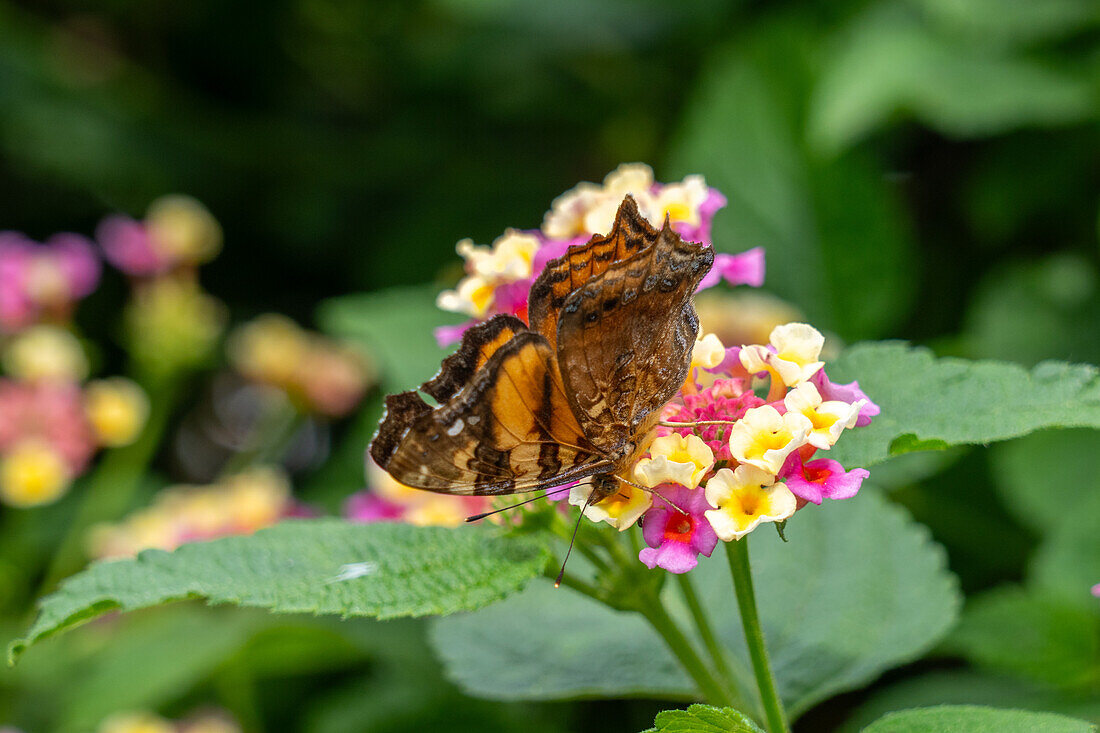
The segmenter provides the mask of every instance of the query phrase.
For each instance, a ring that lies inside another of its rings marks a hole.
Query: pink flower
[[[762,247],[757,247],[735,255],[723,253],[716,253],[714,264],[709,272],[704,277],[697,290],[700,291],[714,286],[723,280],[734,286],[739,285],[748,285],[754,287],[759,287],[763,285],[765,272],[765,262],[764,251]]]
[[[870,475],[866,469],[858,468],[847,472],[839,462],[831,459],[817,459],[805,463],[797,450],[788,457],[778,476],[779,481],[784,481],[793,494],[801,500],[820,505],[825,498],[837,500],[854,497],[858,492],[864,479]]]
[[[52,381],[25,383],[0,378],[0,454],[19,442],[29,438],[38,438],[54,448],[66,461],[74,475],[83,471],[95,450],[96,438],[86,418],[82,392],[76,383]]]
[[[391,521],[399,521],[404,513],[404,507],[379,496],[369,490],[364,490],[351,495],[346,501],[343,508],[343,515],[352,522],[369,523]]]
[[[1,232],[0,237],[0,329],[13,332],[31,324],[44,315],[57,319],[67,318],[73,304],[93,291],[98,283],[100,272],[100,264],[89,241],[79,235],[68,233],[54,234],[41,246],[18,232]]]
[[[860,409],[859,416],[855,423],[856,427],[862,427],[870,424],[873,417],[881,413],[880,407],[876,404],[861,390],[857,380],[847,384],[840,384],[832,383],[826,375],[824,369],[820,369],[808,380],[814,384],[823,400],[828,401],[836,400],[853,404],[859,400],[866,400],[866,404]]]
[[[732,379],[718,379],[710,386],[693,394],[681,394],[680,400],[669,403],[662,414],[662,420],[687,423],[712,420],[733,421],[741,419],[748,410],[765,404],[763,400],[750,391],[744,389],[740,380]],[[728,441],[730,425],[709,425],[696,428],[658,428],[658,434],[666,435],[671,431],[686,437],[692,434],[698,435],[714,453],[715,460],[729,460],[731,456]]]
[[[1094,585],[1090,590],[1091,594],[1095,597],[1100,598],[1100,583]]]
[[[715,189],[708,188],[706,197],[698,209],[698,222],[695,226],[683,221],[676,226],[677,231],[685,240],[694,242],[711,243],[711,231],[714,215],[728,203],[725,196]],[[660,222],[654,222],[658,227]]]
[[[124,273],[134,276],[147,276],[161,273],[170,269],[173,264],[170,258],[164,256],[155,249],[145,224],[123,215],[105,217],[96,230],[96,238],[103,250],[108,261]]]
[[[705,492],[665,483],[658,489],[664,497],[688,513],[684,514],[675,510],[659,498],[655,498],[654,506],[643,516],[643,536],[649,547],[640,551],[639,560],[650,568],[659,567],[676,574],[688,572],[698,564],[699,553],[709,557],[717,543],[717,535],[703,513],[711,508],[706,499]]]
[[[458,325],[440,326],[434,329],[434,336],[439,347],[446,348],[451,345],[460,342],[465,332],[480,322],[477,320],[470,320]]]

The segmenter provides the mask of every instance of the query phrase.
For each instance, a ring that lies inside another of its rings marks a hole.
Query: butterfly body
[[[443,361],[439,374],[419,388],[439,403],[433,409],[414,390],[386,397],[386,413],[369,450],[374,461],[404,485],[445,494],[499,495],[546,489],[587,479],[593,485],[592,503],[616,492],[618,479],[644,449],[662,408],[685,381],[699,324],[690,298],[713,262],[712,249],[681,240],[667,224],[660,230],[650,227],[627,196],[611,233],[570,249],[563,257],[550,261],[531,287],[529,302],[530,328],[517,318],[501,314],[467,331],[457,352]]]

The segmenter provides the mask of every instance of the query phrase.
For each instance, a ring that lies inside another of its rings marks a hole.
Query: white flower
[[[569,500],[570,505],[585,507],[582,511],[586,517],[595,522],[604,521],[621,532],[633,526],[652,504],[652,497],[648,492],[620,482],[618,491],[599,502],[585,506],[593,488],[590,483],[577,484],[570,489]]]
[[[737,421],[732,428],[729,440],[730,453],[738,462],[758,467],[777,475],[790,453],[804,445],[813,426],[804,415],[791,412],[781,415],[773,406],[766,405],[747,410],[742,419]]]
[[[699,367],[708,369],[712,369],[720,364],[725,359],[725,347],[716,335],[712,333],[703,334],[701,331],[693,347],[691,363],[691,368]]]
[[[712,451],[701,438],[695,435],[683,437],[679,433],[656,438],[649,447],[650,458],[643,458],[636,463],[634,473],[639,482],[651,488],[663,483],[674,483],[691,488],[696,488],[703,477],[714,464],[714,456]]]
[[[768,363],[787,386],[794,386],[810,378],[823,366],[824,362],[819,360],[824,341],[823,335],[810,325],[802,323],[790,323],[773,328],[769,339],[776,352],[769,357]]]
[[[819,449],[828,450],[835,444],[843,430],[854,427],[860,411],[867,400],[862,399],[850,404],[842,401],[823,401],[816,387],[811,382],[804,382],[799,384],[786,395],[784,402],[789,414],[796,413],[805,416],[811,424],[812,428],[807,438],[807,442]]]
[[[760,523],[782,521],[792,516],[798,506],[796,498],[786,485],[774,483],[775,476],[754,466],[741,465],[735,471],[725,468],[718,471],[708,482],[705,489],[707,501],[716,509],[706,511],[705,515],[720,539],[724,541],[738,540],[756,528]]]

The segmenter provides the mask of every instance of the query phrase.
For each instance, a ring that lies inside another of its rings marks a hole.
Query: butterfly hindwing
[[[444,493],[482,495],[514,493],[552,487],[608,470],[608,461],[588,442],[567,400],[554,353],[543,337],[521,327],[523,322],[504,323],[494,319],[468,332],[459,351],[445,362],[441,374],[421,387],[426,393],[444,397],[439,407],[431,408],[415,391],[387,397],[387,412],[370,448],[374,460],[403,485]],[[514,330],[506,342],[497,343],[507,330]],[[468,375],[465,384],[457,385],[461,375]]]
[[[563,304],[557,326],[557,357],[571,406],[588,440],[607,454],[639,438],[685,381],[699,324],[690,298],[713,263],[713,249],[684,241],[666,223],[654,244],[625,260],[616,263],[571,293]]]
[[[550,261],[530,288],[528,310],[531,329],[541,334],[556,348],[558,318],[568,296],[594,277],[604,272],[615,263],[628,259],[656,242],[658,232],[639,213],[634,199],[627,195],[619,207],[612,230],[608,235],[594,235],[587,243],[570,247],[564,256]]]

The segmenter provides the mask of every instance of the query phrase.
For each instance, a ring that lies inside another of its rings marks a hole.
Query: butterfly
[[[466,332],[458,350],[444,360],[438,374],[419,388],[438,403],[433,408],[415,390],[387,396],[382,422],[370,445],[371,458],[399,482],[418,489],[456,495],[503,495],[549,489],[588,479],[593,488],[588,501],[595,504],[618,491],[620,475],[646,448],[646,438],[664,407],[685,382],[699,325],[691,297],[715,260],[712,248],[682,240],[667,221],[659,231],[640,215],[634,200],[628,195],[619,207],[611,233],[569,248],[564,256],[550,261],[531,286],[528,305],[530,326],[514,316],[498,315]]]

